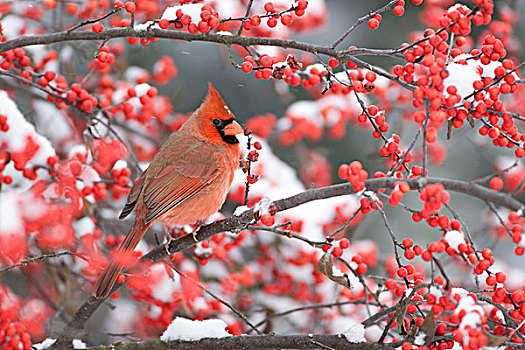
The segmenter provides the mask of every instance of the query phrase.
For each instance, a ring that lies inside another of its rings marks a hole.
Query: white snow
[[[480,59],[472,59],[472,56],[468,54],[462,54],[455,57],[454,62],[449,63],[446,69],[449,72],[449,76],[443,80],[444,86],[444,95],[449,96],[446,90],[448,86],[453,85],[457,87],[457,92],[462,98],[462,103],[465,97],[473,93],[474,91],[473,83],[477,80],[482,80],[482,78],[487,77],[496,78],[495,73],[495,69],[499,66],[501,66],[501,62],[493,61],[486,65],[481,63]],[[471,101],[475,101],[472,95],[468,100]],[[456,63],[461,61],[467,62],[465,64]],[[520,78],[514,73],[513,73],[516,79]],[[477,101],[472,104],[476,105]]]
[[[49,140],[38,134],[33,125],[28,122],[24,117],[14,102],[7,94],[5,91],[0,91],[0,114],[6,115],[8,118],[7,120],[10,127],[8,131],[0,133],[0,143],[4,142],[8,142],[8,151],[12,152],[21,151],[25,148],[27,136],[31,136],[40,146],[40,148],[32,159],[33,163],[45,163],[48,157],[55,154],[54,150]]]
[[[120,170],[124,168],[128,167],[127,161],[120,159],[116,161],[112,169],[115,169]]]
[[[221,338],[231,336],[225,329],[227,325],[224,321],[216,319],[212,319],[200,321],[194,321],[180,317],[176,317],[164,332],[160,338],[162,341],[177,340],[184,340],[188,341],[199,340],[205,338]]]
[[[134,25],[134,29],[137,31],[145,31],[151,29],[161,29],[158,24],[153,21],[147,21],[147,22]]]
[[[212,252],[213,254],[213,250],[211,246],[209,246],[206,248],[203,247],[203,240],[195,245],[194,253],[195,255],[200,257],[205,256],[209,256]]]
[[[271,202],[269,198],[265,197],[255,204],[253,210],[261,215],[268,212]]]
[[[197,25],[201,20],[200,15],[202,11],[204,4],[200,3],[194,4],[186,4],[178,6],[167,7],[162,15],[161,19],[167,19],[171,21],[177,19],[176,13],[178,9],[181,9],[183,13],[189,15],[191,18],[191,22]]]
[[[36,344],[33,344],[33,348],[34,348],[37,350],[41,350],[49,348],[49,347],[55,343],[56,339],[48,338],[46,339],[40,343]]]
[[[143,83],[135,86],[135,89],[137,97],[140,97],[146,94],[148,94],[147,93],[151,87],[152,86],[147,83]]]
[[[0,195],[0,234],[7,234],[19,232],[23,230],[22,211],[20,207],[20,202],[19,193],[9,190],[5,191],[4,189]]]
[[[155,273],[160,277],[155,280],[158,282],[153,288],[153,292],[152,294],[154,298],[159,300],[163,302],[169,302],[173,300],[173,293],[181,289],[179,275],[174,273],[173,279],[168,276],[165,271],[165,268],[163,264],[155,264],[149,269],[151,274],[153,269],[158,271],[152,273]]]
[[[243,206],[245,205],[241,206],[237,206],[234,211],[233,214],[235,216],[242,216],[242,214],[251,209],[247,206]]]
[[[86,234],[92,233],[95,228],[95,226],[92,219],[88,217],[83,217],[73,223],[73,227],[75,231],[77,237],[81,237]]]
[[[78,339],[73,339],[72,344],[74,349],[87,349],[87,348],[86,344],[82,341]]]
[[[93,186],[94,182],[97,182],[101,180],[100,176],[97,171],[90,166],[88,165],[83,165],[81,174],[77,177],[80,179],[84,182],[84,184],[89,186]]]
[[[105,329],[109,332],[115,332],[113,333],[136,331],[134,323],[138,316],[139,312],[136,303],[129,300],[122,298],[120,298],[115,301],[111,301],[115,307],[109,314],[109,316],[105,320]]]
[[[34,126],[27,121],[14,102],[5,91],[0,91],[0,114],[7,116],[7,122],[10,129],[6,132],[0,132],[0,144],[6,142],[8,152],[19,152],[24,150],[26,146],[28,137],[32,138],[33,142],[39,145],[39,148],[33,156],[28,161],[26,167],[30,167],[33,165],[45,165],[48,157],[55,155],[55,151],[49,140],[37,132]],[[5,168],[2,174],[12,176],[13,180],[11,187],[18,187],[19,191],[24,191],[33,185],[33,182],[23,177],[21,172],[15,169],[13,163],[9,162]],[[48,178],[47,172],[43,171],[37,171],[37,180]]]
[[[21,34],[21,30],[25,27],[27,22],[22,20],[16,16],[3,16],[1,21],[2,27],[3,36],[9,39],[13,39],[19,37]]]
[[[147,70],[143,68],[135,66],[131,66],[126,70],[125,75],[125,80],[131,84],[136,84],[137,80],[141,77],[149,74]]]
[[[42,342],[37,344],[33,344],[33,348],[37,350],[42,350],[47,349],[51,346],[56,342],[56,339],[48,338],[43,341]],[[87,348],[86,344],[82,341],[78,339],[73,339],[72,343],[73,347],[73,349],[87,349]]]
[[[445,234],[444,238],[447,243],[451,247],[455,250],[458,251],[458,246],[463,243],[463,245],[466,241],[465,242],[465,237],[463,233],[455,230],[451,231],[449,231]]]
[[[90,151],[85,144],[78,144],[73,146],[69,149],[68,156],[68,158],[74,158],[78,154],[77,153],[82,155],[83,156],[87,155],[87,161],[88,163],[92,162],[92,156]]]
[[[41,135],[45,136],[51,140],[55,145],[61,142],[63,142],[72,137],[73,131],[63,112],[57,109],[55,105],[51,103],[39,100],[35,100],[33,103],[34,109],[36,116],[35,120],[37,129]]]
[[[364,334],[365,334],[365,329],[363,325],[361,323],[353,322],[346,331],[342,333],[349,342],[356,343],[362,342],[366,341]]]
[[[429,293],[435,296],[437,300],[438,299],[443,295],[441,294],[443,294],[441,290],[434,285],[431,285],[429,289]]]
[[[443,80],[444,88],[444,92],[445,96],[449,96],[446,90],[449,86],[454,85],[457,89],[457,94],[462,97],[462,103],[464,98],[472,94],[474,91],[473,83],[478,80],[482,80],[480,76],[472,66],[454,63],[450,63],[446,69],[450,75]],[[473,95],[468,100],[473,102]]]
[[[484,314],[483,308],[479,305],[477,305],[473,295],[469,294],[462,296],[454,312],[456,315],[463,311],[465,313],[461,320],[458,328],[463,331],[464,336],[463,341],[464,344],[468,344],[469,339],[468,330],[469,328],[476,329],[481,325],[481,318]],[[452,291],[451,295],[454,293]]]

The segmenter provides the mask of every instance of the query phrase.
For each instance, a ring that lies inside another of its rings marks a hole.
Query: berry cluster
[[[176,29],[186,28],[191,34],[206,33],[213,29],[218,28],[220,23],[219,21],[217,12],[209,5],[197,4],[191,4],[189,5],[181,6],[175,11],[176,19],[174,23]],[[159,22],[159,26],[164,29],[168,28],[169,23],[165,17]],[[188,10],[195,14],[195,7],[200,7],[200,12],[197,18],[196,14],[191,15],[184,12]]]
[[[28,350],[32,349],[32,345],[31,338],[30,334],[26,330],[26,328],[24,324],[20,322],[15,322],[9,323],[8,320],[0,320],[0,344],[2,347],[2,349],[9,350]]]
[[[349,164],[343,164],[339,166],[338,172],[338,176],[343,180],[345,180],[351,183],[355,192],[359,192],[365,189],[365,180],[368,179],[368,172],[362,168],[362,164],[358,161],[354,161]]]

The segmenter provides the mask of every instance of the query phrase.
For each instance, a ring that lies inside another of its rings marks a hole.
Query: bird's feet
[[[170,231],[170,227],[167,224],[163,223],[163,227],[166,241],[166,243],[164,243],[164,248],[168,255],[170,255],[171,254],[169,250],[171,241],[173,240],[173,238]]]
[[[195,242],[198,242],[197,238],[197,234],[200,228],[205,225],[205,223],[199,220],[197,222],[197,226],[192,232],[192,236]]]

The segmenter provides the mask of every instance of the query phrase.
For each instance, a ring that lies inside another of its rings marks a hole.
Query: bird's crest
[[[208,118],[218,118],[225,119],[234,118],[234,116],[218,92],[211,83],[208,83],[209,88],[208,93],[206,97],[201,106],[201,111],[204,116]]]

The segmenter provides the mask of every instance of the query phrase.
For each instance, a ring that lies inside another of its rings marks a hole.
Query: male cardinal
[[[208,94],[201,105],[182,126],[160,149],[149,166],[135,182],[119,218],[124,219],[135,208],[135,222],[104,272],[95,283],[94,295],[98,298],[107,298],[121,270],[150,225],[159,220],[169,225],[185,225],[204,220],[217,211],[223,205],[233,179],[234,172],[239,165],[239,142],[235,135],[240,134],[243,130],[215,88],[210,83]]]

